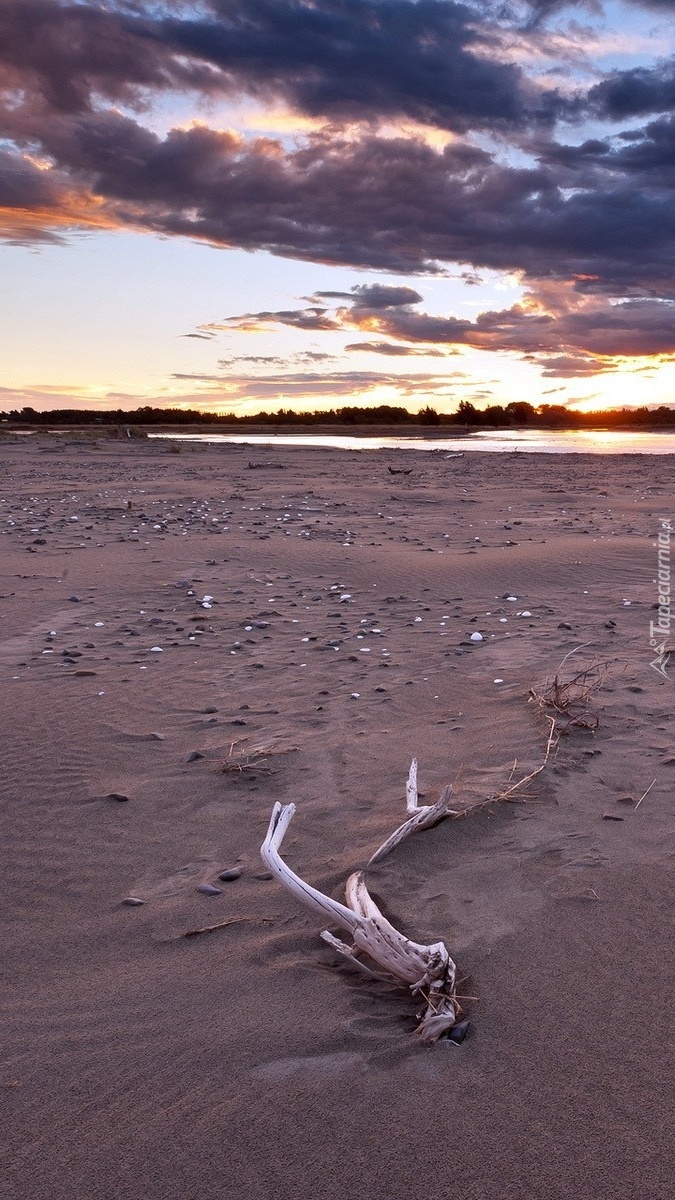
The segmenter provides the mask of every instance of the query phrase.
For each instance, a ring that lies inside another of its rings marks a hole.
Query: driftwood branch
[[[348,878],[345,890],[346,905],[334,900],[309,884],[289,868],[279,854],[283,839],[296,810],[293,804],[283,806],[278,803],[274,806],[266,837],[261,848],[261,858],[275,877],[305,905],[350,935],[351,944],[344,942],[327,930],[320,935],[335,950],[370,975],[407,986],[413,994],[423,993],[428,1007],[416,1031],[424,1043],[433,1042],[454,1025],[460,1007],[455,995],[456,967],[443,942],[425,945],[414,942],[399,931],[385,918],[368,892],[364,872],[356,872]],[[437,804],[420,808],[417,803],[416,764],[413,760],[406,790],[408,811],[413,814],[374,855],[370,862],[378,861],[395,846],[416,830],[434,823],[450,813],[447,788]]]

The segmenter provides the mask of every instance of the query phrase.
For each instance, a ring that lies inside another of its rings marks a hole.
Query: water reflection
[[[150,433],[148,437],[211,443],[302,446],[364,451],[382,449],[458,452],[469,451],[547,453],[638,454],[658,455],[675,453],[675,433],[630,432],[611,430],[548,431],[544,430],[509,430],[505,431],[477,431],[468,435],[451,438],[412,438],[390,436],[362,437],[350,435],[306,434],[226,434],[212,433],[188,434],[177,431],[173,433]]]

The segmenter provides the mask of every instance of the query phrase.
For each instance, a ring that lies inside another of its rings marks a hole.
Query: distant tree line
[[[432,427],[531,428],[562,429],[633,429],[675,427],[675,409],[665,405],[654,408],[625,408],[584,413],[559,405],[542,405],[535,407],[526,402],[513,402],[505,406],[493,405],[480,409],[463,399],[454,413],[440,413],[429,405],[414,413],[402,406],[382,405],[372,407],[348,406],[335,409],[305,412],[282,408],[274,412],[263,411],[247,415],[206,412],[194,409],[173,409],[147,405],[133,410],[101,410],[60,409],[40,412],[29,406],[0,414],[2,422],[15,427],[102,426],[132,425],[137,426],[238,426],[265,425],[279,427],[318,425],[362,426],[367,425],[423,425]]]

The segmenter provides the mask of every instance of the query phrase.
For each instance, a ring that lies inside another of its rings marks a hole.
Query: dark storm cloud
[[[407,357],[411,356],[438,357],[445,356],[446,352],[428,348],[421,349],[397,343],[376,341],[350,343],[344,346],[345,351],[351,351],[375,353],[390,356]]]
[[[63,180],[59,177],[41,170],[28,159],[19,157],[10,151],[0,150],[0,206],[10,208],[29,210],[58,207],[63,198]]]
[[[294,151],[267,137],[246,141],[235,134],[202,127],[174,129],[164,139],[119,112],[108,112],[54,118],[44,129],[39,121],[26,121],[22,140],[55,165],[55,178],[66,179],[84,206],[100,205],[100,219],[128,226],[303,259],[410,273],[438,270],[438,263],[457,262],[475,267],[515,270],[535,278],[584,276],[586,287],[601,290],[672,288],[675,271],[675,207],[644,147],[668,160],[669,130],[649,126],[643,142],[617,151],[613,170],[599,173],[595,161],[590,178],[568,178],[577,153],[550,146],[550,161],[529,168],[502,165],[484,150],[457,143],[438,150],[412,138],[315,134]],[[414,290],[382,287],[355,298],[362,307],[414,303]],[[308,329],[330,329],[331,320],[321,306],[288,314],[287,322]],[[17,154],[13,162],[24,173],[26,161]],[[47,171],[42,185],[49,194],[51,172]],[[264,322],[265,312],[249,316]],[[58,209],[58,188],[52,203]]]
[[[4,0],[0,17],[0,37],[9,86],[27,84],[47,109],[59,112],[88,112],[94,95],[134,104],[149,91],[183,88],[224,96],[247,94],[258,98],[283,100],[301,113],[337,121],[406,117],[458,131],[486,127],[513,128],[552,121],[557,113],[569,111],[571,102],[553,90],[530,84],[518,66],[490,57],[490,18],[484,7],[438,0],[207,0],[196,17],[190,5],[114,2],[68,3],[58,0]]]
[[[612,72],[608,77],[591,88],[588,94],[588,102],[590,111],[601,117],[617,120],[654,113],[671,111],[675,106],[675,60],[672,58],[652,68],[637,67],[629,70]]]
[[[349,293],[316,292],[317,298],[328,298],[332,296],[345,299],[354,304],[358,308],[379,309],[392,308],[414,304],[422,300],[422,296],[414,289],[407,286],[396,286],[377,284],[355,285]]]
[[[483,312],[470,321],[411,312],[386,314],[377,324],[378,332],[405,342],[441,343],[447,346],[469,345],[477,349],[512,351],[546,357],[552,352],[562,350],[578,355],[610,358],[675,355],[675,302],[640,299],[612,302],[604,297],[562,293],[556,297],[550,285],[543,284],[539,291],[533,290],[523,302],[504,310]],[[373,329],[372,313],[366,324],[368,329]],[[359,323],[359,315],[355,312],[352,317],[355,324]]]
[[[345,330],[364,329],[392,340],[373,340],[349,343],[344,349],[398,355],[439,353],[452,353],[461,347],[518,354],[542,367],[546,375],[582,375],[617,369],[617,360],[654,356],[669,359],[675,357],[675,301],[636,299],[615,302],[602,295],[586,294],[542,280],[520,303],[503,310],[481,312],[474,320],[431,315],[406,306],[367,309],[354,298],[351,308],[336,308],[333,322]],[[266,313],[267,325],[288,324],[285,313]]]
[[[305,309],[292,310],[264,311],[243,314],[228,318],[224,322],[208,326],[211,330],[235,329],[249,332],[271,325],[280,324],[305,330],[325,331],[339,329],[341,324],[333,318],[326,316],[327,308],[310,307]]]
[[[530,357],[529,361],[536,362],[544,378],[581,378],[605,373],[608,369],[607,365],[603,360],[594,358],[581,354],[569,353],[565,355],[542,356],[535,360]]]
[[[528,83],[519,67],[488,57],[490,17],[484,6],[455,3],[450,0],[284,0],[209,0],[204,18],[147,21],[142,29],[150,44],[222,71],[223,82],[258,97],[283,96],[297,111],[338,121],[404,116],[454,130],[497,126],[505,128],[532,122],[547,122],[570,104],[553,89],[541,89]]]
[[[614,137],[590,139],[578,145],[548,144],[541,157],[548,165],[570,172],[568,183],[595,191],[601,196],[604,188],[622,177],[628,184],[632,177],[645,193],[648,188],[655,194],[665,188],[672,189],[675,184],[675,118],[669,116],[656,119],[640,129],[626,131]]]
[[[170,51],[160,43],[140,36],[141,23],[125,16],[114,3],[64,3],[60,0],[4,0],[0,6],[0,39],[3,86],[29,89],[44,109],[56,112],[82,112],[92,108],[92,93],[96,92],[112,100],[130,102],[139,98],[139,90],[193,87],[209,91],[217,85],[216,72],[205,63],[191,61]]]

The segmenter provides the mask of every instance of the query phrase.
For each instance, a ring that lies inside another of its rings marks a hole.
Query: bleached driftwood
[[[406,808],[410,818],[393,832],[389,838],[376,850],[369,860],[367,866],[374,865],[383,859],[390,851],[413,833],[419,830],[429,828],[447,816],[460,814],[449,805],[452,794],[452,786],[445,787],[439,799],[433,806],[419,806],[417,784],[417,760],[413,758],[406,785]]]
[[[261,851],[263,861],[276,878],[304,904],[347,932],[351,938],[351,944],[342,941],[326,930],[320,935],[334,949],[368,974],[406,985],[414,994],[423,993],[427,1001],[427,1008],[416,1031],[424,1043],[433,1042],[454,1025],[459,1008],[455,995],[456,967],[443,942],[426,945],[415,943],[397,930],[383,915],[369,894],[363,872],[355,872],[346,882],[346,905],[336,901],[317,890],[290,869],[280,856],[282,842],[295,811],[295,806],[276,803]],[[407,789],[409,812],[414,795],[414,807],[420,815],[439,808],[441,801],[427,810],[417,808],[416,765],[413,761]],[[391,843],[396,844],[413,831],[409,820],[402,828],[408,830]],[[448,812],[445,800],[444,811],[435,813],[435,821]],[[360,954],[365,954],[374,966],[360,960]],[[421,819],[414,824],[414,828],[424,827],[425,822]],[[381,858],[386,851],[381,847],[376,856]]]

